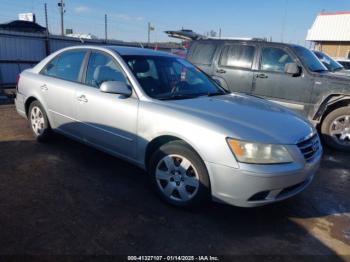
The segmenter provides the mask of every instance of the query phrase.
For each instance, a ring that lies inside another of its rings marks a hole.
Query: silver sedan
[[[201,203],[209,199],[243,207],[259,206],[288,198],[300,192],[310,184],[319,165],[322,149],[319,138],[314,128],[304,119],[282,107],[259,98],[237,93],[229,94],[203,73],[185,60],[166,53],[137,48],[109,46],[111,47],[79,46],[63,49],[49,56],[33,68],[21,73],[17,87],[16,106],[18,113],[28,119],[34,135],[38,141],[48,141],[53,131],[58,132],[128,161],[148,171],[155,189],[163,200],[173,205],[189,206]]]

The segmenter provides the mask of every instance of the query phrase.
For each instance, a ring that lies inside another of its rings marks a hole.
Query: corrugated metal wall
[[[43,38],[30,38],[16,37],[4,35],[5,36],[0,36],[0,60],[39,60],[45,55],[45,43]]]
[[[14,84],[16,80],[17,75],[23,70],[33,66],[36,62],[41,60],[45,55],[45,40],[42,36],[38,38],[34,36],[29,37],[27,36],[16,34],[9,34],[4,31],[0,31],[0,86],[10,86]]]
[[[69,46],[85,44],[91,44],[102,45],[106,43],[102,40],[89,40],[85,39],[83,44],[81,40],[73,38],[56,36],[50,36],[47,38],[41,34],[21,33],[17,32],[1,31],[0,29],[0,87],[13,86],[16,81],[17,75],[22,71],[33,66],[49,54],[55,51]],[[108,41],[109,45],[113,44],[118,45],[139,46],[135,43],[129,43],[118,41],[113,41]],[[45,44],[47,40],[48,45]]]

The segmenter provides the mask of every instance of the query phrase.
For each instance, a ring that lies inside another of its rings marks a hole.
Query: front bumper
[[[303,190],[311,183],[316,172],[319,166],[322,154],[322,149],[320,149],[317,155],[312,162],[306,162],[303,158],[298,159],[299,164],[294,163],[282,165],[256,165],[252,168],[247,165],[241,165],[240,168],[234,168],[213,163],[206,162],[210,177],[212,196],[213,200],[236,206],[245,207],[256,207],[283,200],[295,195]]]

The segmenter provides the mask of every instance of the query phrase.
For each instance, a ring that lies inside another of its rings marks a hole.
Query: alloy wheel
[[[344,115],[337,117],[332,123],[330,127],[330,134],[334,141],[339,144],[342,145],[350,145],[350,115]]]
[[[36,106],[34,106],[31,111],[31,125],[34,132],[37,136],[41,135],[43,132],[45,128],[45,121],[44,116],[40,108]]]

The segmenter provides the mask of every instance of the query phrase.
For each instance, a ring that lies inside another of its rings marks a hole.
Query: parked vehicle
[[[350,59],[346,58],[337,58],[336,61],[343,66],[346,70],[350,70]]]
[[[249,207],[262,205],[285,199],[298,193],[309,185],[319,164],[322,152],[317,132],[308,122],[291,111],[262,99],[242,94],[228,93],[187,61],[173,55],[139,48],[82,46],[66,48],[49,56],[32,69],[26,70],[20,75],[16,100],[16,107],[19,114],[28,119],[34,135],[38,141],[46,141],[52,131],[58,132],[131,162],[148,171],[157,192],[166,202],[180,206],[188,206],[202,202],[211,195],[214,200],[234,205]]]
[[[350,78],[346,76],[333,74],[324,66],[310,50],[299,45],[269,42],[260,40],[224,40],[204,39],[193,42],[187,55],[187,59],[217,81],[227,90],[255,95],[280,104],[298,112],[309,119],[319,130],[326,144],[339,150],[350,151]]]
[[[318,51],[313,51],[313,52],[326,68],[331,72],[338,74],[345,75],[349,75],[350,77],[350,70],[347,70],[339,63],[326,54],[322,52]]]

